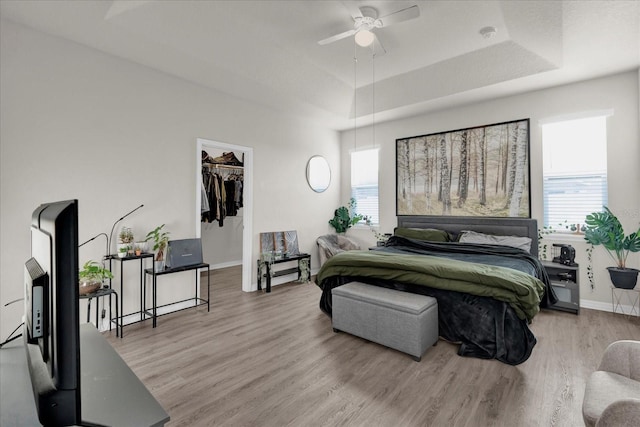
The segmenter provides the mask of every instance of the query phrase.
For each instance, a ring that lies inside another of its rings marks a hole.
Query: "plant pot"
[[[118,252],[118,257],[120,258],[124,258],[127,254],[127,252]]]
[[[625,289],[631,289],[635,288],[637,281],[637,277],[640,270],[632,268],[626,268],[624,269],[616,267],[606,267],[610,275],[611,281],[615,287]]]
[[[89,294],[95,292],[101,288],[102,286],[102,282],[88,281],[80,281],[79,284],[79,293],[80,295],[84,295]]]
[[[157,274],[157,272],[162,272],[165,268],[165,261],[163,260],[159,261],[154,261],[154,270]]]
[[[148,251],[148,242],[144,241],[139,241],[135,243],[135,247],[139,248],[141,251],[142,252],[144,253]]]

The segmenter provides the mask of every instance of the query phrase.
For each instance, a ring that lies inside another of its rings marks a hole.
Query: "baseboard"
[[[237,260],[235,261],[231,261],[215,264],[210,264],[210,270],[220,269],[230,267],[237,266],[241,266],[242,264],[242,260]]]
[[[591,309],[608,312],[613,312],[613,304],[605,302],[580,299],[580,307],[583,308]],[[637,317],[639,308],[628,305],[621,304],[616,310],[616,313],[621,314],[633,315],[633,316]],[[635,314],[630,314],[635,310]]]

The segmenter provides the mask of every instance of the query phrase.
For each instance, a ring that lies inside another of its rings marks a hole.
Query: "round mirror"
[[[331,171],[327,160],[320,155],[311,157],[307,164],[306,175],[308,183],[312,190],[319,193],[325,191],[329,186],[331,179]]]

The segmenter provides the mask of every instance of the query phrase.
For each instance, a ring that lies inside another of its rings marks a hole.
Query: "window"
[[[544,225],[557,228],[558,224],[584,224],[585,216],[595,211],[601,211],[603,206],[607,205],[607,157],[606,114],[542,124],[543,164],[543,187]]]
[[[367,216],[370,220],[372,224],[379,224],[378,187],[378,149],[370,149],[372,150],[355,151],[351,153],[351,197],[355,199],[356,203],[355,213]]]

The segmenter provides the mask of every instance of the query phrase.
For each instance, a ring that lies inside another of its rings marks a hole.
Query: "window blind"
[[[368,217],[371,224],[379,224],[378,174],[378,149],[366,150],[351,152],[351,196],[356,202],[355,213]]]
[[[607,205],[607,176],[605,172],[599,174],[567,176],[544,176],[544,224],[556,228],[560,224],[584,224],[586,216],[592,212],[601,211],[603,206]]]
[[[364,185],[362,186],[356,186],[352,187],[351,197],[356,200],[356,213],[363,215],[369,218],[371,224],[379,224],[379,217],[378,208],[379,204],[378,193],[378,185]]]

